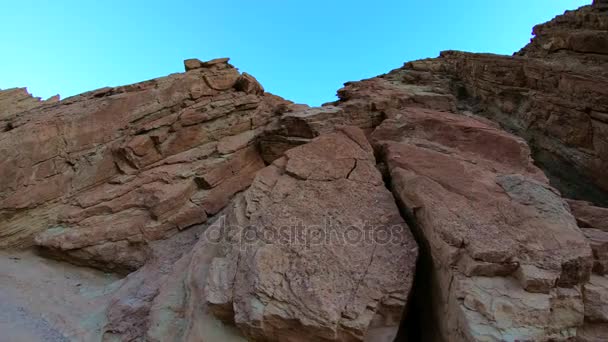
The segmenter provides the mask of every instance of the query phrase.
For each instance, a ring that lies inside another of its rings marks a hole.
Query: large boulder
[[[310,143],[287,151],[285,155],[260,172],[249,190],[231,205],[222,234],[222,253],[212,261],[205,287],[205,300],[217,317],[236,324],[247,336],[255,340],[280,341],[360,341],[392,341],[397,333],[412,284],[417,254],[417,246],[390,193],[384,186],[380,172],[376,168],[372,149],[361,130],[354,128],[343,128],[337,132],[319,136]]]

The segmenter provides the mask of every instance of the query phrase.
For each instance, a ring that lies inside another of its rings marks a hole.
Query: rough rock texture
[[[568,200],[571,210],[589,243],[592,249],[594,258],[593,273],[589,282],[583,286],[583,291],[585,314],[585,323],[583,327],[579,328],[578,337],[579,341],[590,341],[597,342],[606,340],[608,336],[608,216],[608,208],[597,207],[588,202]]]
[[[29,94],[26,88],[14,88],[10,89],[0,90],[0,123],[1,131],[7,131],[13,129],[8,119],[12,116],[18,113],[42,106],[47,104],[51,104],[59,101],[59,96],[57,95],[43,101],[39,98],[34,97]]]
[[[571,210],[573,214],[576,218],[578,223],[581,228],[594,228],[602,230],[608,232],[608,208],[599,207],[595,206],[591,203],[583,201],[568,200]]]
[[[212,259],[217,253],[217,245],[208,242],[204,233],[209,225],[199,225],[164,240],[151,242],[152,257],[148,263],[124,279],[116,290],[112,292],[111,304],[105,311],[106,320],[99,338],[103,341],[207,341],[245,342],[245,340],[234,326],[223,324],[212,315],[202,298],[202,285],[205,281]]]
[[[247,187],[264,164],[253,143],[256,137],[273,118],[278,107],[286,108],[290,103],[270,94],[264,94],[249,75],[241,75],[225,60],[214,60],[188,72],[122,87],[101,89],[28,111],[5,115],[12,129],[0,135],[0,219],[0,245],[6,247],[24,247],[34,243],[61,258],[68,258],[75,262],[122,272],[132,271],[143,265],[149,254],[148,242],[163,238],[189,226],[203,222],[227,204],[231,196]],[[250,84],[240,91],[233,88],[236,84]]]
[[[556,191],[550,187],[541,172],[532,165],[526,144],[519,139],[472,118],[422,109],[409,108],[385,120],[372,135],[387,163],[395,195],[412,214],[419,234],[429,250],[432,264],[431,286],[433,293],[429,305],[433,305],[437,319],[444,317],[439,326],[445,341],[492,340],[544,340],[574,337],[578,326],[583,322],[583,304],[580,286],[589,278],[592,261],[591,250],[564,202]]]
[[[459,91],[474,99],[472,110],[497,121],[527,139],[535,150],[536,160],[547,170],[555,185],[563,189],[564,193],[571,197],[583,199],[588,198],[596,202],[607,203],[606,192],[608,185],[603,172],[608,164],[608,142],[605,138],[607,125],[604,117],[608,111],[607,93],[608,73],[605,68],[569,62],[569,58],[552,60],[518,57],[509,57],[451,52],[445,52],[437,62],[449,73],[456,76],[462,84]],[[426,65],[413,63],[408,66],[416,70],[426,70]],[[599,186],[603,191],[593,185]]]
[[[533,33],[535,37],[530,44],[522,49],[518,54],[531,57],[550,58],[562,58],[568,56],[580,58],[587,62],[600,64],[608,61],[608,21],[605,13],[608,9],[608,3],[604,0],[594,0],[592,6],[585,6],[573,11],[567,11],[562,15],[546,23],[540,24],[533,28]]]
[[[417,255],[416,244],[407,226],[401,217],[390,193],[384,186],[380,173],[376,168],[372,149],[361,130],[354,128],[344,128],[337,132],[321,136],[310,143],[290,150],[281,158],[259,173],[251,188],[233,204],[226,226],[223,256],[213,259],[205,290],[205,298],[217,316],[234,322],[246,335],[255,340],[278,341],[355,341],[359,340],[392,341],[396,335],[411,287]]]
[[[458,98],[458,107],[491,118],[529,141],[534,151],[535,159],[549,175],[553,184],[569,197],[589,200],[608,206],[608,180],[605,176],[605,170],[608,165],[608,92],[608,11],[606,2],[597,1],[592,5],[583,7],[575,11],[569,11],[549,22],[534,28],[535,37],[529,45],[512,57],[487,54],[477,54],[452,51],[443,52],[439,58],[411,62],[389,74],[393,77],[402,77],[405,82],[420,85],[437,84],[437,80],[447,80],[449,87],[443,87]]]
[[[108,341],[393,341],[516,341],[608,341],[608,149],[608,49],[608,1],[600,0],[534,28],[535,38],[514,57],[446,51],[438,58],[415,61],[375,78],[347,83],[338,92],[339,100],[317,108],[297,105],[267,93],[253,76],[239,72],[224,58],[208,61],[184,60],[186,72],[127,86],[100,89],[60,101],[33,99],[24,89],[0,90],[0,249],[0,288],[10,288],[1,304],[0,329],[18,340],[79,339]],[[32,245],[45,256],[102,269],[124,278],[113,281],[54,262],[46,264],[31,254]],[[36,271],[17,273],[17,262]]]

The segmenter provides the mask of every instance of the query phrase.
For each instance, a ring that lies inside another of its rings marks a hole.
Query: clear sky
[[[100,87],[127,84],[183,71],[183,60],[189,58],[209,59],[229,56],[233,65],[255,76],[268,91],[300,103],[315,105],[334,100],[336,91],[344,82],[371,77],[401,66],[405,61],[437,56],[440,51],[448,49],[511,54],[529,42],[533,25],[546,21],[568,9],[590,4],[591,0],[372,0],[365,1],[351,0],[224,0],[204,1],[182,0],[157,1],[113,0],[23,0],[13,1],[3,0],[0,9],[1,52],[0,57],[0,89],[26,85],[35,96],[48,97],[59,93],[63,98]]]

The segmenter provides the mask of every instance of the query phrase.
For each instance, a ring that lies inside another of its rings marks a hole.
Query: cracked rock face
[[[226,58],[184,61],[185,72],[122,87],[100,89],[66,99],[41,101],[21,89],[0,90],[0,265],[0,288],[11,289],[2,301],[1,331],[25,340],[44,335],[60,340],[133,341],[394,341],[518,341],[608,341],[608,139],[607,0],[599,0],[534,28],[535,39],[514,56],[445,51],[437,58],[414,61],[378,77],[346,84],[338,93],[339,101],[315,108],[291,103],[268,93],[252,75],[238,72]],[[103,269],[105,274],[46,260],[48,256],[77,265]]]
[[[165,238],[191,226],[202,223],[223,208],[234,194],[246,188],[264,164],[254,145],[256,137],[274,117],[276,108],[291,103],[266,93],[251,75],[241,74],[223,58],[191,67],[192,61],[186,61],[187,72],[123,87],[101,89],[66,99],[56,104],[45,104],[31,110],[19,111],[13,106],[5,106],[2,118],[12,128],[0,135],[0,246],[13,248],[37,245],[58,258],[121,273],[127,273],[141,267],[150,255],[148,242]]]
[[[277,341],[307,341],[311,340],[352,341],[363,340],[390,341],[396,336],[412,283],[417,253],[416,243],[375,167],[373,152],[362,131],[355,128],[344,128],[336,132],[321,136],[310,143],[293,149],[258,174],[250,189],[231,206],[226,223],[227,233],[222,255],[213,260],[205,289],[206,300],[215,314],[227,321],[232,321],[248,336],[254,339]]]
[[[395,195],[412,213],[419,234],[426,245],[433,263],[432,285],[434,292],[431,301],[438,319],[443,317],[440,324],[442,336],[446,341],[493,340],[544,340],[574,337],[584,318],[581,286],[589,278],[592,262],[591,250],[562,197],[548,185],[543,174],[530,163],[529,150],[523,141],[473,118],[418,108],[408,108],[383,122],[371,136],[381,150],[389,170]]]

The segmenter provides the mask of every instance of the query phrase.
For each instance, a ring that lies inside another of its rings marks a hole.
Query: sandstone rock
[[[224,58],[207,62],[189,60],[184,63],[193,71],[121,87],[100,89],[52,104],[31,100],[18,90],[3,94],[2,99],[18,98],[12,102],[0,102],[10,116],[11,129],[0,134],[0,219],[0,247],[25,247],[36,244],[55,257],[120,273],[128,273],[142,266],[149,257],[148,243],[171,235],[190,226],[202,223],[226,205],[232,196],[249,185],[256,171],[265,167],[253,143],[258,135],[275,119],[276,108],[290,103],[270,94],[246,93],[232,88],[241,75]],[[216,169],[230,171],[204,188],[196,181]],[[13,103],[31,103],[17,108],[32,109],[17,113]]]
[[[608,231],[608,208],[604,208],[595,206],[588,202],[580,201],[568,200],[569,205],[572,212],[574,216],[575,216],[580,227],[589,228],[593,228],[605,231]]]
[[[196,69],[205,68],[211,68],[217,65],[219,65],[228,64],[229,58],[218,58],[216,59],[215,59],[203,62],[198,59],[188,59],[184,60],[185,71],[188,71]]]
[[[251,75],[247,73],[243,73],[239,78],[235,84],[235,89],[245,92],[249,94],[264,95],[264,89],[260,83]]]
[[[334,130],[338,126],[350,123],[340,108],[332,106],[327,106],[316,108],[311,108],[307,106],[295,107],[290,111],[282,114],[277,123],[269,128],[260,138],[260,147],[262,156],[267,163],[271,163],[282,156],[284,152],[292,148],[306,143],[323,133],[328,133]]]
[[[230,59],[225,57],[223,58],[218,58],[207,61],[202,63],[202,66],[205,67],[210,67],[214,65],[223,64],[227,64]]]
[[[564,55],[576,53],[584,53],[597,55],[599,56],[590,56],[602,60],[601,55],[608,55],[608,21],[606,21],[606,3],[603,1],[598,1],[594,0],[592,5],[582,7],[575,11],[567,11],[562,15],[546,23],[535,26],[533,30],[534,38],[529,45],[522,49],[518,54],[528,56],[551,58],[557,53]]]
[[[607,120],[608,104],[606,94],[608,75],[607,63],[608,13],[601,2],[573,11],[569,11],[549,22],[535,27],[534,31],[536,35],[531,44],[512,57],[489,54],[477,54],[454,51],[443,51],[439,58],[408,62],[403,67],[373,79],[347,84],[339,93],[343,109],[348,109],[351,117],[365,109],[373,118],[376,114],[372,107],[378,107],[380,113],[388,107],[397,108],[407,104],[435,109],[475,113],[489,118],[525,138],[533,148],[535,160],[549,176],[551,181],[566,197],[591,201],[597,205],[608,206],[608,180],[604,175],[608,162]]]
[[[608,232],[590,228],[583,228],[582,230],[589,242],[593,251],[594,259],[594,263],[593,272],[601,275],[605,275],[608,271]]]
[[[185,59],[184,62],[185,71],[188,71],[196,69],[202,68],[203,64],[203,62],[198,59]]]
[[[608,278],[593,275],[590,280],[589,283],[584,286],[584,297],[585,319],[590,322],[597,322],[608,323]]]
[[[42,100],[29,94],[26,88],[13,88],[4,90],[0,89],[0,132],[13,129],[13,126],[11,118],[16,114],[35,108],[58,101],[59,99],[59,94],[44,101],[40,101]]]
[[[588,198],[600,204],[608,203],[606,193],[593,187],[592,182],[606,190],[605,178],[602,174],[607,158],[604,138],[605,124],[591,116],[592,112],[603,113],[608,111],[603,91],[607,73],[603,68],[572,63],[568,60],[545,61],[531,58],[497,56],[486,54],[473,54],[449,51],[444,53],[434,62],[442,64],[441,71],[436,75],[431,69],[421,70],[407,64],[406,70],[429,73],[436,77],[454,76],[452,89],[459,89],[462,100],[458,104],[463,108],[469,108],[500,123],[521,135],[534,145],[536,159],[548,173],[553,183],[558,185],[566,195],[575,198]],[[475,104],[467,103],[466,98],[478,99]],[[396,74],[408,73],[403,70]]]
[[[42,303],[39,316],[53,317],[58,328],[75,327],[64,335],[77,339],[112,341],[310,341],[393,341],[400,326],[398,340],[493,341],[608,341],[607,257],[608,181],[608,139],[607,1],[595,0],[593,5],[569,12],[535,28],[533,41],[513,57],[446,51],[437,58],[408,62],[403,67],[374,78],[345,84],[338,92],[338,101],[316,108],[291,103],[268,93],[250,74],[240,74],[225,57],[206,62],[194,59],[184,61],[186,72],[122,87],[107,87],[59,101],[32,98],[25,89],[0,90],[0,249],[37,247],[44,255],[126,276],[94,293],[73,291],[74,303],[88,302],[78,312],[84,322],[64,323],[78,315],[48,314],[59,302],[40,298],[66,298],[58,288],[69,286],[60,268],[44,268],[42,281],[51,283],[23,296],[29,309]],[[15,284],[13,259],[1,259],[0,286]],[[406,217],[421,246],[417,265],[418,248],[400,212]],[[548,177],[533,164],[530,154]],[[502,126],[523,139],[501,130]]]
[[[130,275],[118,284],[118,288],[112,291],[109,305],[105,312],[106,319],[101,330],[101,341],[125,340],[172,341],[218,341],[241,342],[245,341],[234,327],[224,325],[211,315],[200,296],[200,289],[196,287],[205,277],[212,258],[216,253],[214,244],[209,244],[203,233],[207,226],[200,225],[164,240],[150,242],[151,256],[147,264]]]
[[[286,155],[259,173],[251,188],[232,205],[224,230],[223,253],[212,261],[205,289],[205,299],[215,315],[224,320],[234,322],[249,338],[278,341],[329,340],[348,341],[365,339],[376,335],[395,336],[410,290],[417,252],[416,244],[376,169],[372,150],[362,131],[354,128],[345,128],[338,132],[320,136],[308,144],[287,151]]]
[[[431,81],[420,85],[405,84],[400,77],[395,77],[391,74],[365,80],[345,83],[345,87],[338,91],[339,101],[327,104],[317,108],[299,107],[292,106],[290,111],[283,113],[274,129],[270,129],[260,139],[260,145],[265,162],[271,162],[280,157],[286,150],[307,142],[311,139],[321,134],[331,132],[338,126],[348,125],[358,127],[369,133],[384,120],[386,116],[393,111],[410,106],[416,106],[440,110],[450,110],[455,109],[456,98],[447,90],[441,88],[450,88],[448,80]]]
[[[594,256],[594,261],[593,272],[599,275],[604,275],[608,274],[608,209],[594,206],[590,202],[568,200],[569,205],[573,214],[576,218],[578,224],[582,229],[592,248]]]
[[[388,167],[395,195],[412,214],[418,232],[427,246],[433,264],[431,286],[434,290],[431,303],[436,316],[447,318],[438,324],[444,339],[452,341],[487,340],[544,340],[573,336],[583,321],[583,305],[580,287],[589,277],[592,261],[591,251],[564,201],[547,183],[546,178],[531,162],[529,149],[522,140],[473,118],[420,108],[405,108],[385,120],[371,135]]]
[[[585,228],[581,230],[589,241],[596,259],[608,259],[608,232],[590,228]]]
[[[582,342],[601,342],[605,341],[606,337],[608,334],[608,324],[593,324],[587,323],[577,330],[577,341]]]

